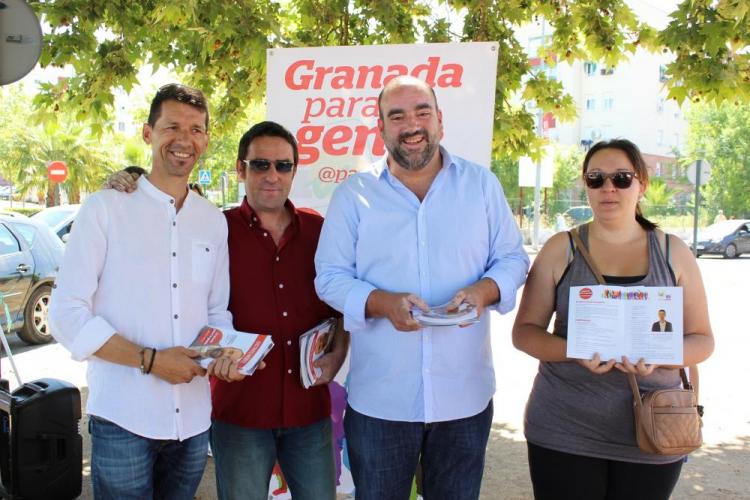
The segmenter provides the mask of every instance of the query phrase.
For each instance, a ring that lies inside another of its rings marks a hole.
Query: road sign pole
[[[535,252],[538,250],[539,245],[540,223],[541,181],[542,159],[540,158],[536,163],[534,195],[534,215],[532,239],[532,246]],[[541,107],[537,111],[537,132],[539,137],[543,137],[543,131],[542,126],[543,114]]]
[[[699,209],[700,201],[701,170],[702,168],[702,160],[698,159],[696,163],[696,175],[695,190],[694,217],[693,240],[693,253],[696,258],[697,256],[698,228]]]

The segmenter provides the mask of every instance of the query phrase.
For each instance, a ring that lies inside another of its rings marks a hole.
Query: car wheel
[[[733,258],[737,257],[737,250],[735,245],[733,244],[729,244],[726,248],[724,253],[724,257],[727,258]]]
[[[47,285],[42,285],[34,291],[26,305],[24,312],[24,323],[22,329],[18,331],[18,336],[25,342],[29,344],[42,344],[50,342],[52,339],[50,332],[48,319],[49,305],[51,294],[51,287]]]

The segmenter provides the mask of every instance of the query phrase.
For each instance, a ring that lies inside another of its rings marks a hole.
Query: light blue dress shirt
[[[427,422],[447,421],[476,415],[485,409],[494,392],[495,383],[490,340],[489,312],[485,312],[478,323],[467,327],[429,327],[417,332],[398,332],[387,318],[365,318],[365,304],[370,293],[376,289],[419,294],[431,307],[448,302],[458,290],[485,277],[493,279],[500,289],[501,301],[492,307],[504,314],[514,308],[517,289],[523,284],[530,262],[522,246],[522,239],[497,178],[488,169],[451,155],[441,147],[443,165],[422,202],[388,171],[385,159],[374,164],[371,170],[350,177],[335,191],[328,209],[316,255],[316,290],[322,299],[344,314],[345,328],[351,332],[349,403],[356,411],[372,417],[394,421]]]

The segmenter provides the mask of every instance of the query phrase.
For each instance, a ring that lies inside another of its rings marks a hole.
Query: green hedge
[[[38,212],[43,208],[37,207],[27,207],[29,208],[21,207],[6,207],[2,210],[6,211],[19,213],[28,216],[32,216]]]

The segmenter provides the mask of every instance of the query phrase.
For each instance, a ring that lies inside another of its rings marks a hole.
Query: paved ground
[[[750,377],[750,364],[747,357],[750,347],[750,311],[748,299],[750,292],[750,255],[731,261],[719,258],[701,258],[699,262],[707,288],[712,322],[717,342],[715,355],[701,367],[701,399],[706,408],[704,434],[706,445],[690,457],[673,498],[750,499],[750,399],[747,388]],[[535,361],[511,347],[510,330],[514,316],[495,316],[493,323],[493,347],[497,377],[494,424],[488,447],[486,467],[481,499],[528,499],[532,497],[527,468],[525,445],[521,429],[523,409],[537,366]],[[68,380],[82,388],[85,397],[85,374],[81,365],[73,362],[61,347],[55,344],[30,349],[24,348],[19,340],[12,336],[11,343],[19,370],[26,381],[50,376]],[[212,465],[210,461],[197,497],[206,500],[215,498]],[[92,498],[88,478],[88,436],[84,431],[84,499]],[[2,371],[3,377],[10,378],[9,366],[3,359]]]

